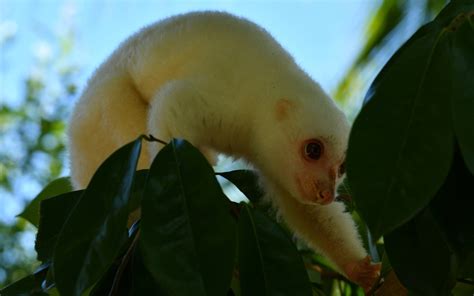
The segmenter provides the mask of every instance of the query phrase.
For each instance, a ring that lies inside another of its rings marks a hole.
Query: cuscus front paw
[[[380,274],[381,267],[381,263],[371,263],[371,257],[367,256],[361,260],[349,263],[344,266],[344,271],[348,278],[355,283],[359,285],[367,292],[371,289],[376,282]]]

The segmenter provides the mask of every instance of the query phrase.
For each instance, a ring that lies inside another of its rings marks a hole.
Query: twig
[[[164,145],[167,145],[168,143],[164,141],[154,137],[153,135],[149,134],[148,136],[144,135],[143,134],[143,138],[147,140],[148,141],[153,141],[158,142]]]

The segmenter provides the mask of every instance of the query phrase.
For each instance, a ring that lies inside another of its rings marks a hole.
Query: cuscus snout
[[[329,190],[323,190],[319,191],[316,201],[318,204],[325,205],[329,204],[335,200],[335,195],[333,191]]]

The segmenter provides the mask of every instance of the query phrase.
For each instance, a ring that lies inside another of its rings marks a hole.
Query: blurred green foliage
[[[34,233],[32,227],[24,220],[18,219],[14,224],[10,225],[11,224],[0,223],[0,287],[7,283],[10,283],[23,277],[32,272],[33,270],[38,264],[35,263],[34,256],[31,252],[32,251],[25,248],[20,243],[25,240],[34,240]]]
[[[51,45],[53,53],[52,58],[43,57],[39,54],[33,64],[31,70],[24,79],[20,98],[13,100],[10,94],[3,91],[0,95],[0,192],[3,199],[23,206],[40,189],[47,183],[64,172],[65,160],[65,122],[71,108],[71,103],[77,91],[76,84],[78,69],[70,59],[74,44],[74,33],[70,30],[63,35],[57,37]],[[18,219],[13,222],[2,219],[0,223],[0,287],[13,281],[32,271],[38,264],[35,260],[35,255],[28,246],[32,244],[35,229],[24,220]],[[15,41],[15,35],[0,43],[0,51],[5,52],[11,49],[9,45]],[[9,68],[15,65],[10,63],[2,69],[2,75],[7,75]],[[29,242],[25,244],[21,237],[29,237]]]
[[[7,192],[15,192],[14,183],[17,177],[28,178],[38,182],[41,186],[60,175],[63,169],[65,157],[65,120],[71,108],[71,103],[76,91],[75,77],[79,70],[69,62],[68,58],[73,47],[73,35],[69,34],[59,38],[57,52],[52,60],[37,60],[32,72],[24,79],[24,96],[13,104],[8,104],[10,98],[2,98],[0,109],[0,131],[3,135],[0,139],[0,187]],[[6,97],[9,94],[1,94]]]
[[[390,57],[411,34],[421,25],[431,20],[443,7],[449,1],[445,0],[380,0],[369,16],[365,28],[364,42],[359,53],[341,81],[333,93],[335,99],[346,106],[351,117],[354,117],[358,110],[365,92],[369,84],[373,79],[375,75]]]

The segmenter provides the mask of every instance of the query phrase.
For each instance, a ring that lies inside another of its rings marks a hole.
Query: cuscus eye
[[[307,142],[304,147],[304,152],[305,158],[312,160],[316,160],[320,159],[323,153],[324,147],[322,142],[318,140],[314,139],[312,139]]]

